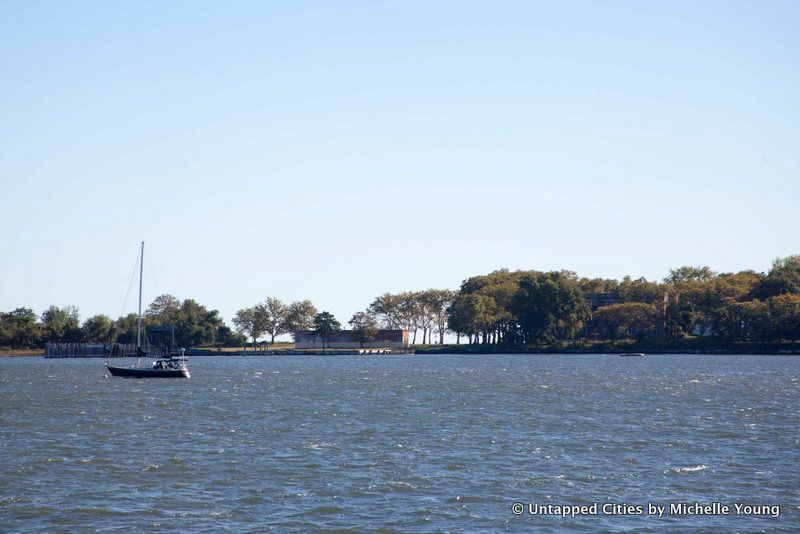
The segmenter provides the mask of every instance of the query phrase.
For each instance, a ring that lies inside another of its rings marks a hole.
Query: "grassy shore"
[[[44,355],[44,349],[0,349],[0,357],[27,357],[38,356],[40,357]]]
[[[224,347],[204,346],[190,347],[193,349],[199,349],[223,353],[234,352],[239,352],[243,350],[251,351],[256,350],[262,351],[269,350],[290,350],[294,349],[294,343],[288,342],[275,342],[277,343],[266,345],[260,345],[255,348],[251,344],[249,345],[230,347]]]

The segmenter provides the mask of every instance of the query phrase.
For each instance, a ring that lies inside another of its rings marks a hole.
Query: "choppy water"
[[[800,530],[800,358],[741,356],[649,356],[643,359],[612,356],[473,356],[192,358],[190,380],[125,380],[105,377],[102,360],[0,359],[0,531],[170,530],[193,531],[302,531],[326,529],[421,531],[644,530],[666,527],[674,532],[699,527],[711,530]],[[512,503],[588,505],[592,503],[665,504],[682,501],[781,505],[779,517],[602,515],[571,518],[512,514]]]

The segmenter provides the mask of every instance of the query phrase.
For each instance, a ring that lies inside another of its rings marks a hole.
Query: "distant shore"
[[[595,355],[637,352],[653,354],[700,354],[711,355],[734,354],[773,355],[800,355],[800,344],[765,345],[749,344],[742,346],[682,346],[678,347],[629,345],[612,346],[605,344],[593,345],[558,345],[535,347],[525,347],[502,345],[450,345],[412,346],[407,349],[395,349],[390,353],[397,356],[412,353],[419,355],[453,354],[462,355],[525,354],[552,354]],[[328,349],[324,350],[302,349],[294,349],[289,343],[282,343],[273,348],[245,349],[241,347],[197,348],[186,349],[188,356],[282,356],[323,355],[327,356],[344,355],[359,355],[359,349]],[[0,349],[0,357],[44,357],[44,349]]]
[[[733,355],[800,355],[800,349],[759,349],[725,348],[705,349],[671,348],[646,349],[634,347],[603,348],[559,348],[553,347],[531,348],[499,347],[483,347],[477,348],[465,346],[461,348],[454,347],[444,348],[433,348],[417,349],[415,354],[458,354],[467,355],[471,354],[480,355],[505,354],[543,354],[588,355],[618,354],[631,353],[660,354]]]
[[[0,349],[0,357],[32,357],[37,356],[42,357],[44,354],[44,349]]]

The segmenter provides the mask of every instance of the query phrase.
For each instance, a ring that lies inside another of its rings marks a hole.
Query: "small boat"
[[[634,352],[630,353],[622,353],[618,355],[621,357],[643,357],[647,354],[639,352],[638,352]]]
[[[188,359],[185,355],[185,349],[174,349],[174,329],[171,330],[172,340],[169,351],[165,354],[161,352],[162,357],[156,358],[149,367],[141,364],[142,357],[148,358],[149,354],[148,350],[151,346],[143,347],[142,338],[142,285],[144,242],[142,240],[139,264],[140,269],[139,286],[139,297],[136,353],[137,359],[136,364],[128,366],[112,365],[106,360],[106,368],[112,376],[127,378],[190,378],[188,366]]]

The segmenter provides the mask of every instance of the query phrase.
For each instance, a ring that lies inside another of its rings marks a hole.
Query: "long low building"
[[[362,343],[356,339],[356,332],[351,330],[343,330],[329,336],[324,348],[340,348],[344,349],[363,348],[406,348],[409,343],[409,330],[379,330],[372,341]],[[300,331],[295,334],[295,349],[323,349],[323,340],[320,335],[314,331]]]

